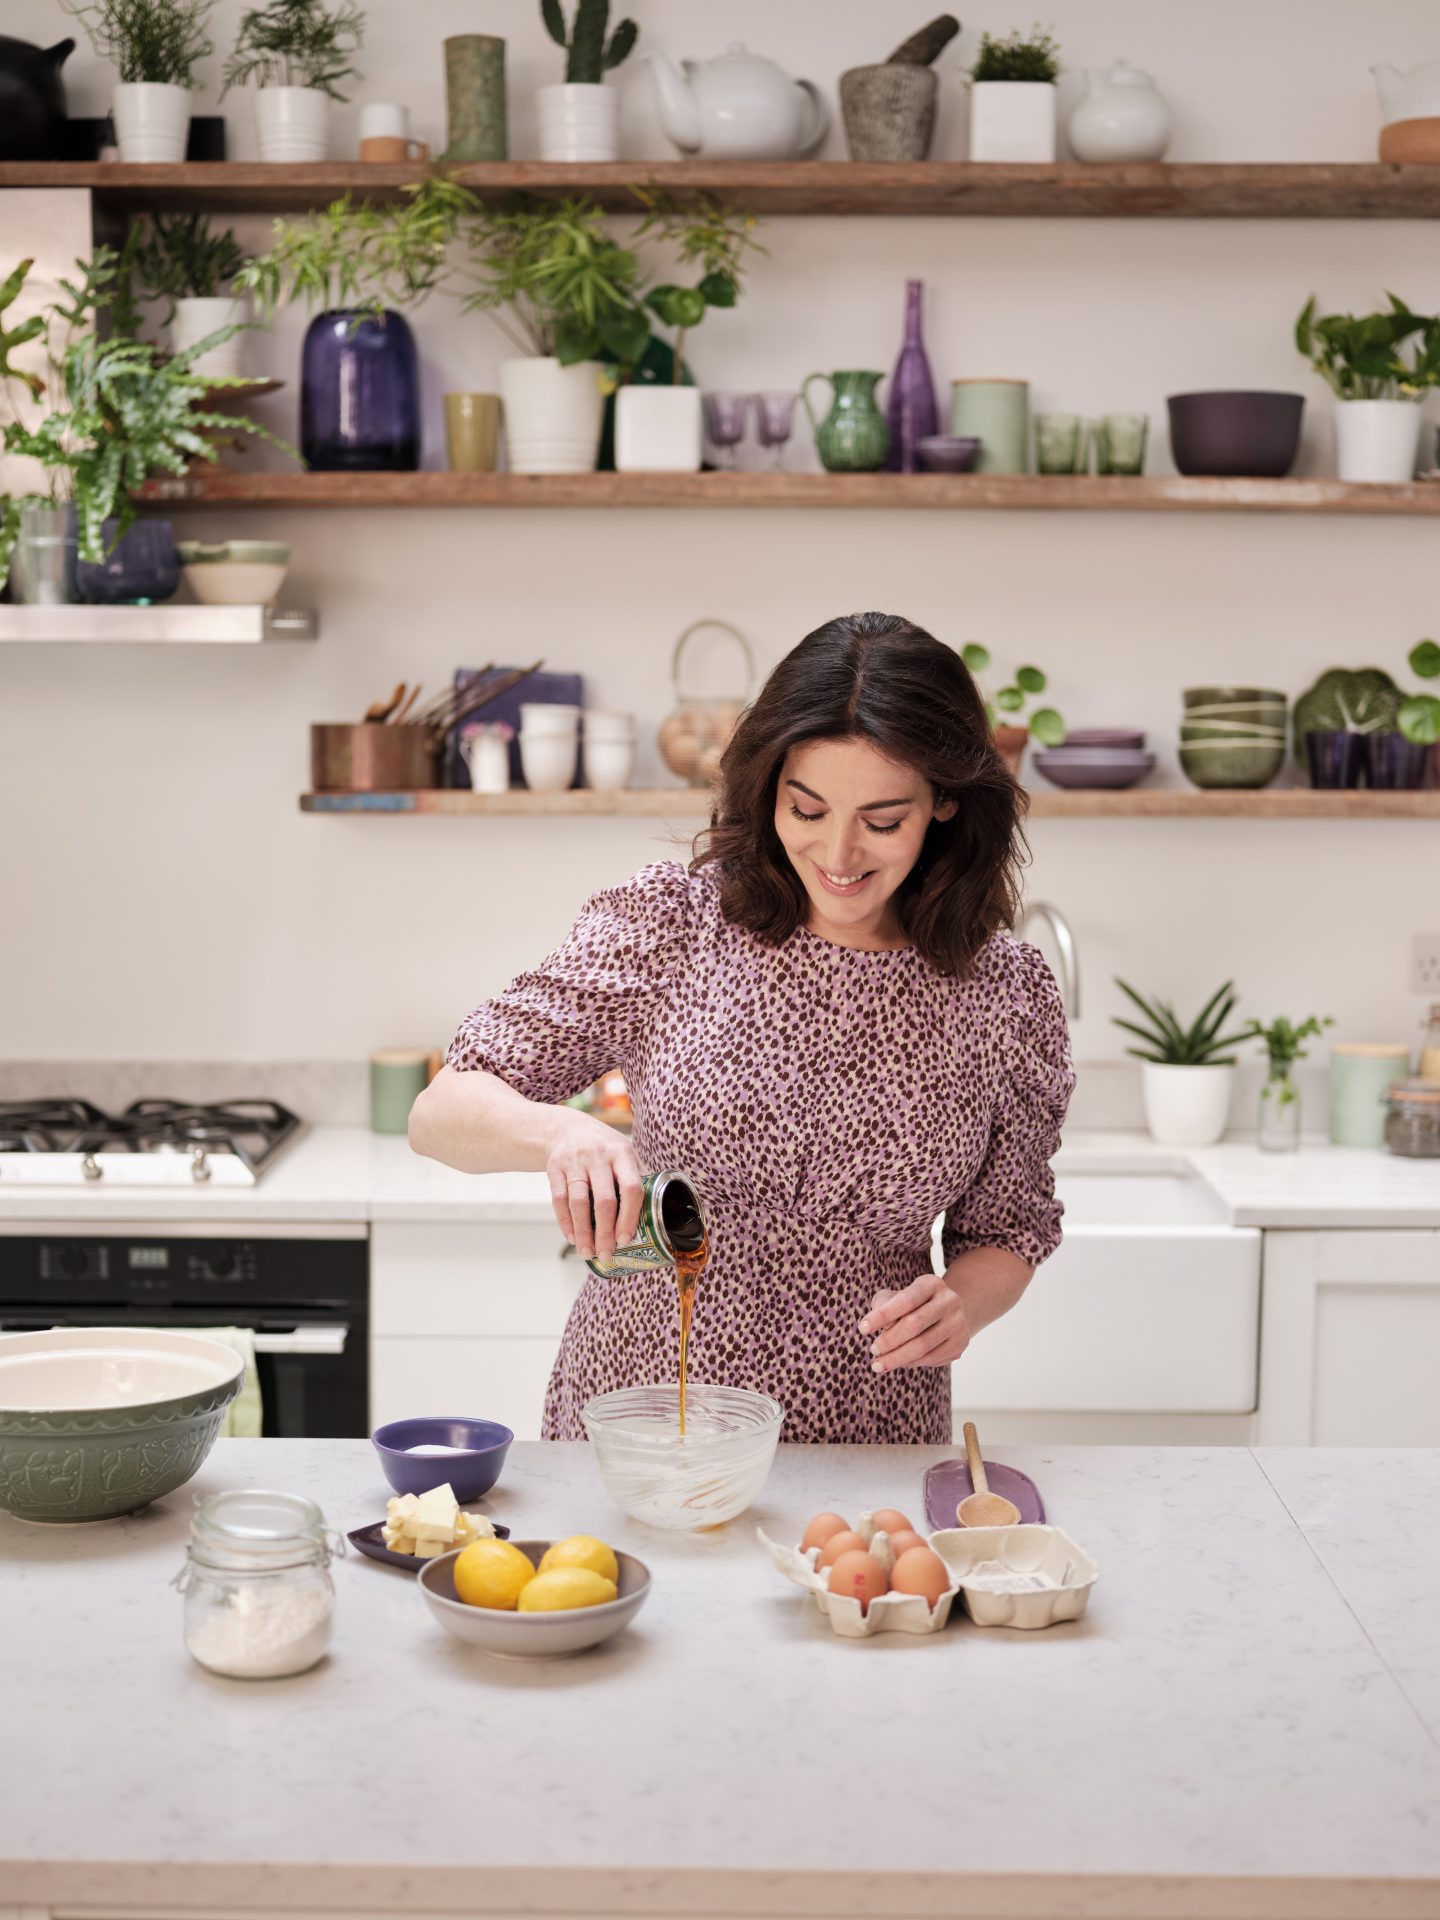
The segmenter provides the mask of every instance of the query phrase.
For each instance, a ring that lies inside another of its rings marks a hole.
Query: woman
[[[689,867],[661,862],[589,900],[558,951],[465,1019],[441,1072],[415,1105],[409,1136],[416,1150],[468,1172],[544,1169],[561,1229],[585,1256],[629,1239],[638,1219],[641,1171],[673,1165],[690,1172],[706,1206],[712,1254],[698,1291],[690,1350],[691,1379],[764,1390],[785,1406],[787,1441],[948,1442],[952,1436],[950,1369],[978,1330],[1011,1308],[1061,1235],[1049,1164],[1074,1080],[1060,996],[1039,952],[1004,932],[1016,917],[1024,797],[995,750],[983,702],[959,655],[905,620],[875,612],[834,620],[810,634],[774,671],[725,750],[713,823]],[[598,1391],[677,1378],[678,1300],[669,1270],[654,1278],[587,1280],[572,1312],[546,1398],[544,1436],[582,1438],[581,1408]],[[618,1064],[635,1105],[633,1146],[600,1121],[558,1104]],[[945,1274],[930,1271],[931,1225],[943,1210]]]

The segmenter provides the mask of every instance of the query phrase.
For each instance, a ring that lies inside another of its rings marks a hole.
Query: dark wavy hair
[[[936,795],[957,801],[955,816],[929,825],[919,858],[896,896],[902,928],[921,956],[940,971],[965,978],[990,934],[1015,922],[1019,903],[1019,870],[1029,856],[1023,830],[1027,798],[995,747],[983,699],[958,653],[903,617],[870,611],[837,618],[812,631],[780,662],[743,715],[724,753],[710,827],[697,838],[691,870],[718,863],[722,912],[730,920],[777,946],[804,923],[808,896],[775,831],[774,818],[779,773],[789,748],[806,741],[853,738],[867,742],[892,761],[914,768],[929,781]]]

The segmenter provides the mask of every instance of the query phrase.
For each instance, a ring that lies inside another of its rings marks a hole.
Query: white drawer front
[[[374,1338],[371,1344],[371,1425],[408,1417],[459,1415],[495,1420],[511,1428],[518,1440],[539,1440],[545,1391],[558,1347],[557,1338]]]
[[[379,1337],[496,1337],[559,1336],[587,1273],[578,1255],[561,1258],[562,1241],[558,1226],[527,1224],[439,1224],[374,1222],[371,1243],[371,1303],[373,1332]]]

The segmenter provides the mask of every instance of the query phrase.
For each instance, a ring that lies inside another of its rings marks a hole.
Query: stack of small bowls
[[[627,787],[633,773],[636,752],[634,718],[629,714],[611,711],[587,710],[584,716],[584,771],[586,785],[596,791],[617,791]]]
[[[580,707],[573,705],[523,702],[520,707],[521,724],[518,739],[522,768],[527,786],[533,791],[548,792],[562,791],[570,787],[576,775],[579,740]]]
[[[1205,686],[1184,689],[1179,751],[1181,767],[1192,784],[1203,789],[1260,789],[1270,784],[1280,772],[1286,757],[1287,696],[1282,692],[1251,687]]]
[[[1092,728],[1068,731],[1061,746],[1033,752],[1033,764],[1050,782],[1065,789],[1124,789],[1138,784],[1156,765],[1156,754],[1145,749],[1145,732],[1120,728]]]

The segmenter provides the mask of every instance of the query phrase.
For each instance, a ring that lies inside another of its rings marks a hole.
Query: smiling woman
[[[704,1199],[711,1253],[690,1336],[694,1379],[772,1394],[786,1408],[785,1440],[947,1442],[951,1437],[949,1370],[976,1331],[1011,1307],[1061,1236],[1049,1163],[1074,1079],[1060,997],[1040,954],[1005,931],[1015,917],[1024,797],[993,747],[982,699],[958,654],[898,616],[862,613],[817,628],[775,669],[725,751],[714,817],[689,868],[662,862],[591,898],[558,951],[468,1016],[410,1122],[415,1149],[464,1170],[545,1169],[561,1229],[587,1256],[631,1237],[639,1214],[641,1168],[684,1167]],[[677,1293],[667,1274],[587,1281],[570,1318],[546,1401],[546,1437],[583,1438],[581,1410],[593,1394],[675,1377]],[[622,1068],[636,1114],[632,1141],[561,1103],[612,1066]],[[944,1274],[930,1270],[931,1224],[943,1212]]]

